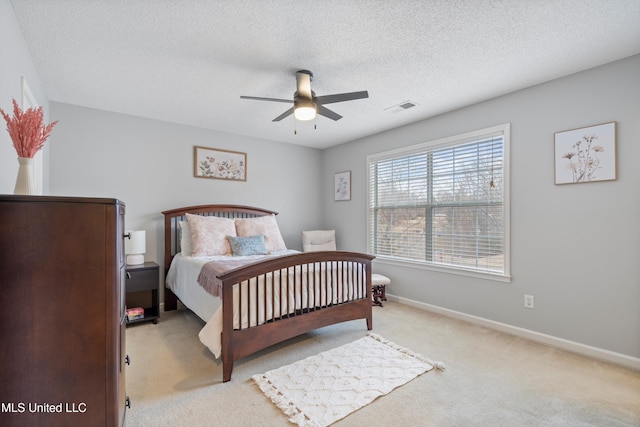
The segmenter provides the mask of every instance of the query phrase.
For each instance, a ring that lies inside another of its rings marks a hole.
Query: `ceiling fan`
[[[289,103],[294,103],[292,107],[274,119],[274,122],[280,121],[292,114],[298,120],[313,120],[317,114],[324,116],[335,121],[339,120],[343,117],[331,110],[327,109],[324,105],[334,103],[360,99],[368,98],[368,91],[363,91],[337,94],[320,96],[316,96],[314,91],[311,90],[311,82],[313,78],[312,72],[307,70],[298,70],[296,74],[297,89],[294,95],[293,99],[285,99],[245,96],[239,98],[245,99]]]

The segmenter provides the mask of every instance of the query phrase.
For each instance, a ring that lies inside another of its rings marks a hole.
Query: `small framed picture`
[[[602,124],[555,133],[555,184],[587,183],[591,182],[612,180],[616,180],[616,139],[615,128],[616,122]]]
[[[336,173],[334,177],[334,201],[346,201],[351,200],[351,171],[346,171],[344,172]]]
[[[246,153],[198,146],[194,146],[194,177],[203,178],[231,180],[246,181],[247,159]]]

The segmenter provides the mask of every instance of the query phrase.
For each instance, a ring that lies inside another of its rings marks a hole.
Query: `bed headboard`
[[[249,218],[270,215],[277,215],[278,213],[270,210],[240,205],[217,204],[213,205],[205,205],[185,207],[164,211],[162,213],[165,219],[164,232],[164,261],[165,275],[169,268],[174,255],[180,252],[180,221],[186,221],[186,213],[195,214],[206,216],[214,216],[232,219],[241,218]]]

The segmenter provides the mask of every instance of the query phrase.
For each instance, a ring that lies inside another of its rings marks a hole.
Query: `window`
[[[375,155],[368,156],[369,180],[369,251],[381,259],[414,262],[429,267],[469,274],[478,273],[509,277],[509,237],[508,168],[509,124],[492,128]]]

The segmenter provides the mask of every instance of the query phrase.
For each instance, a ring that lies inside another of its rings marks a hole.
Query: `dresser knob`
[[[130,358],[127,354],[125,358],[125,363],[128,365],[130,365]]]
[[[125,406],[130,409],[131,407],[131,402],[129,397],[127,396],[125,400]]]

